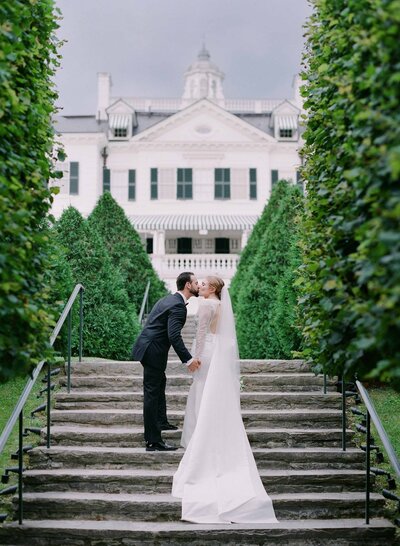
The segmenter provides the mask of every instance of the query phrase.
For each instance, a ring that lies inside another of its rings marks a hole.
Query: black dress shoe
[[[174,424],[167,423],[162,425],[161,424],[160,429],[161,431],[172,430],[178,430],[178,426],[172,425]]]
[[[173,446],[175,445],[168,444],[163,441],[159,442],[151,443],[150,442],[146,442],[146,451],[173,451],[178,449],[178,447]]]

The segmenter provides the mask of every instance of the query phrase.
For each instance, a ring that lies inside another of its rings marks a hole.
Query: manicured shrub
[[[160,279],[154,269],[137,232],[134,228],[122,209],[108,191],[100,197],[96,206],[89,217],[89,224],[100,234],[113,262],[119,269],[123,278],[125,287],[131,300],[139,313],[148,280],[151,282],[149,296],[149,306],[153,305],[156,301],[167,293],[164,283]]]
[[[49,266],[49,252],[47,230],[41,227],[48,213],[51,202],[51,194],[46,185],[51,175],[53,132],[51,119],[55,109],[54,104],[56,96],[53,83],[53,75],[58,63],[58,41],[54,34],[57,27],[53,1],[28,2],[20,0],[0,3],[0,19],[0,226],[0,382],[4,381],[16,375],[25,375],[41,360],[50,354],[48,342],[53,324],[52,314],[48,307],[49,288],[44,281],[45,273]]]
[[[266,228],[271,220],[271,218],[276,212],[276,210],[279,206],[284,190],[283,186],[279,184],[275,186],[270,198],[265,206],[261,216],[251,232],[246,245],[242,251],[240,256],[240,260],[236,271],[229,288],[231,298],[234,306],[237,302],[240,290],[247,273],[252,264],[259,249],[260,243]]]
[[[266,211],[268,219],[255,256],[243,279],[236,307],[237,331],[241,358],[284,358],[292,356],[291,352],[299,348],[300,336],[295,326],[296,290],[292,283],[293,272],[299,262],[298,237],[295,219],[301,209],[302,197],[298,188],[284,181],[280,181],[274,189],[271,198],[271,211]]]
[[[71,268],[74,284],[81,283],[85,287],[84,298],[84,356],[92,356],[117,359],[128,359],[132,344],[139,331],[139,326],[135,307],[129,300],[120,271],[113,263],[100,236],[75,208],[69,207],[63,213],[56,226],[57,240],[65,249],[66,256]],[[78,349],[76,341],[73,348],[75,353]]]
[[[314,1],[314,13],[309,21],[303,92],[308,116],[304,150],[306,162],[302,175],[306,180],[308,196],[303,226],[303,267],[299,285],[302,291],[302,311],[305,341],[304,356],[315,364],[316,369],[331,374],[356,375],[360,378],[376,377],[400,387],[400,145],[400,74],[398,37],[400,33],[399,1],[395,0]]]

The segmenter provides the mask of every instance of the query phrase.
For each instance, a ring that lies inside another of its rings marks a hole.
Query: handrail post
[[[18,504],[19,510],[18,517],[20,526],[23,522],[23,462],[23,409],[20,410],[19,417],[19,440],[18,463]]]
[[[67,379],[67,392],[70,393],[71,385],[71,309],[68,314],[68,348]]]
[[[326,373],[324,373],[323,378],[323,393],[326,394],[327,394],[327,377]]]
[[[46,443],[48,450],[50,447],[51,442],[50,438],[51,416],[51,366],[49,361],[48,360],[47,367],[47,440],[46,438],[47,444]]]
[[[342,378],[342,450],[346,452],[346,399],[345,378],[343,373]]]
[[[82,356],[83,338],[83,290],[81,287],[80,294],[80,305],[79,312],[80,316],[79,329],[79,362],[83,361],[82,360]]]
[[[370,515],[370,445],[371,441],[370,426],[370,414],[367,408],[366,417],[366,430],[367,428],[366,437],[366,487],[365,510],[365,523],[369,525]]]

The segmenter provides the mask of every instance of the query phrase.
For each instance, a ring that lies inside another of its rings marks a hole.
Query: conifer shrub
[[[236,307],[237,332],[241,358],[290,358],[300,345],[300,335],[295,325],[297,290],[293,285],[294,272],[299,262],[298,236],[295,220],[301,209],[303,199],[298,188],[285,181],[279,181],[273,191],[271,197],[271,211],[266,206],[265,213],[268,219],[255,256],[242,281]]]
[[[304,152],[306,161],[302,174],[306,182],[308,195],[302,231],[304,265],[299,283],[302,292],[301,303],[305,343],[304,356],[315,365],[315,369],[332,375],[341,374],[390,381],[400,388],[400,127],[400,78],[399,49],[400,21],[398,0],[360,0],[356,2],[313,0],[314,12],[308,23],[303,93],[307,115]]]
[[[51,178],[53,139],[52,118],[56,93],[54,89],[53,76],[58,63],[58,41],[54,31],[58,28],[53,1],[28,2],[19,0],[1,2],[0,51],[0,252],[0,383],[18,375],[24,376],[43,359],[51,355],[48,342],[55,319],[48,307],[48,287],[44,281],[46,271],[49,266],[49,251],[47,233],[42,224],[48,214],[52,198],[46,182]]]
[[[122,276],[118,268],[114,265],[100,236],[75,208],[70,207],[64,211],[55,228],[58,242],[64,249],[72,272],[74,285],[80,282],[84,287],[84,328],[83,333],[84,355],[124,360],[129,358],[131,346],[139,331],[139,326],[135,307],[129,300]],[[77,353],[77,341],[75,341],[73,349]]]
[[[230,294],[234,307],[237,302],[239,294],[243,281],[246,277],[246,273],[252,264],[259,249],[260,243],[266,228],[279,205],[285,189],[282,185],[277,184],[274,188],[269,200],[265,206],[261,216],[258,220],[250,234],[246,245],[241,253],[237,269],[229,287]]]
[[[124,280],[124,284],[130,300],[135,306],[138,313],[139,313],[147,283],[150,279],[149,308],[159,299],[167,294],[165,285],[158,276],[153,267],[149,257],[145,250],[138,234],[123,210],[109,192],[105,192],[100,198],[96,206],[89,217],[89,223],[100,235],[110,255],[114,265],[118,267]]]

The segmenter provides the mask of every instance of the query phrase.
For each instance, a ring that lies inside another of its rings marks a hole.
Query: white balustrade
[[[193,271],[198,277],[209,274],[217,274],[227,280],[232,278],[236,270],[239,259],[239,255],[235,254],[167,254],[163,255],[152,255],[152,263],[162,279],[175,278],[181,271]]]

